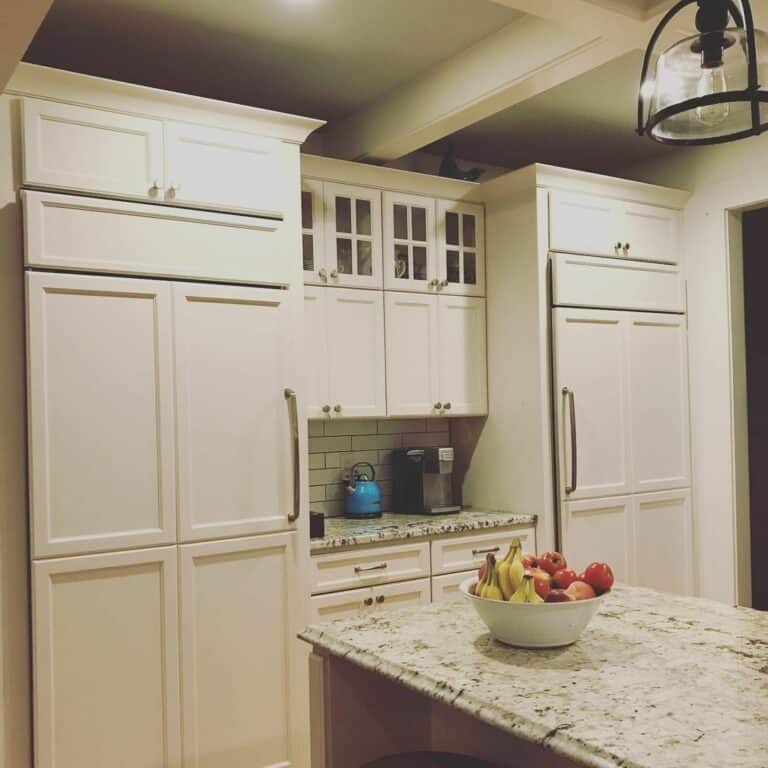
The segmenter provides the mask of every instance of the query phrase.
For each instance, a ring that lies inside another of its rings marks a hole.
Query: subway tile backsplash
[[[451,445],[450,419],[429,419],[351,420],[313,420],[309,422],[309,496],[311,509],[332,516],[343,516],[346,479],[352,466],[359,461],[367,461],[374,465],[377,481],[381,487],[383,511],[391,511],[391,450],[401,447]]]

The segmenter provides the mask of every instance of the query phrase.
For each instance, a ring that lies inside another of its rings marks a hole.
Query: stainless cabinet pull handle
[[[442,410],[443,406],[441,402],[437,402],[433,406],[435,410]]]
[[[492,553],[496,553],[500,551],[500,546],[497,546],[488,548],[473,549],[472,552],[473,556],[482,555]]]
[[[326,414],[330,413],[331,407],[330,409],[330,405],[327,404],[322,406],[322,412]]]
[[[300,511],[300,454],[297,400],[296,392],[289,388],[284,389],[284,396],[288,406],[292,445],[293,483],[293,509],[288,515],[288,521],[292,523],[299,519]]]
[[[566,484],[565,490],[566,494],[570,494],[576,491],[577,487],[577,462],[578,458],[577,443],[576,415],[575,412],[575,396],[573,391],[566,387],[564,387],[561,392],[568,401],[569,408],[570,422],[571,450],[571,480],[570,484]]]
[[[368,566],[355,566],[354,571],[356,574],[375,571],[383,570],[387,569],[388,565],[387,563],[376,564],[378,565]]]
[[[378,595],[376,598],[376,602],[379,604],[383,603],[385,600],[385,596],[383,595]]]
[[[369,598],[371,597],[367,598],[363,601],[365,606],[371,606],[373,603],[373,598]]]

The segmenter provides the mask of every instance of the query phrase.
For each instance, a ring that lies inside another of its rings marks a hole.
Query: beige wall
[[[732,310],[739,310],[738,270],[731,267],[728,243],[727,210],[751,206],[768,200],[768,135],[723,145],[683,150],[655,162],[616,170],[617,174],[639,180],[688,189],[693,193],[685,215],[684,226],[688,282],[693,474],[699,594],[729,603],[737,600],[738,562],[747,557],[735,536],[737,514],[743,514],[743,471],[737,459],[743,453],[738,426],[743,405],[739,367],[734,378],[732,360],[742,356],[732,343]],[[737,217],[729,217],[737,225]]]

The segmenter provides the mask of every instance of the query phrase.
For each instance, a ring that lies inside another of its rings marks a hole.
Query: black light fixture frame
[[[761,90],[758,78],[758,65],[753,13],[749,0],[741,0],[743,15],[734,0],[722,0],[736,27],[745,31],[747,42],[748,70],[748,84],[745,90],[731,90],[688,99],[665,108],[645,119],[646,103],[645,86],[654,50],[660,36],[671,20],[687,6],[697,3],[701,9],[712,4],[713,0],[679,0],[664,16],[651,37],[645,55],[642,69],[638,102],[637,127],[636,132],[641,136],[646,135],[655,141],[665,144],[694,146],[718,144],[758,135],[768,130],[768,123],[760,124],[760,102],[768,102],[768,91]],[[749,129],[724,135],[691,139],[672,139],[653,135],[653,128],[670,117],[710,105],[736,102],[751,104],[752,125]]]

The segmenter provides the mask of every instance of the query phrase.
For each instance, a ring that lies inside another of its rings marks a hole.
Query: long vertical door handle
[[[570,421],[571,459],[571,480],[570,484],[566,484],[565,490],[566,494],[571,494],[576,491],[578,474],[577,470],[578,460],[576,419],[575,408],[575,397],[574,392],[567,387],[564,387],[561,392],[568,401]]]
[[[294,522],[299,518],[300,512],[300,453],[298,420],[297,399],[296,392],[289,388],[284,389],[284,396],[288,406],[291,435],[292,447],[293,489],[293,509],[288,515],[288,522]]]

